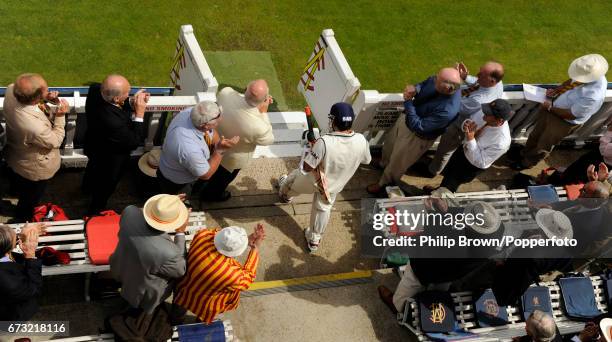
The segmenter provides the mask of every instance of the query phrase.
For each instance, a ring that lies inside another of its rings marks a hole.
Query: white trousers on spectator
[[[407,264],[404,270],[404,272],[393,296],[393,302],[398,312],[403,312],[405,304],[408,298],[412,298],[417,294],[423,291],[428,290],[448,291],[450,287],[451,283],[430,284],[429,286],[425,286],[418,280],[409,263]]]
[[[319,242],[327,226],[331,214],[331,210],[336,198],[337,193],[330,193],[330,203],[328,203],[320,193],[316,190],[314,178],[310,173],[304,175],[297,168],[291,172],[280,188],[280,192],[287,197],[293,197],[302,194],[313,194],[313,198],[312,203],[310,219],[310,233],[307,239],[314,242]]]
[[[398,184],[408,168],[418,161],[421,157],[434,143],[436,139],[430,140],[424,139],[417,136],[406,126],[404,113],[398,117],[395,125],[387,132],[384,143],[382,152],[381,165],[385,168],[378,184],[384,186],[393,183]]]

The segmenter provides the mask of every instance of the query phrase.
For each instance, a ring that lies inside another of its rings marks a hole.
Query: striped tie
[[[474,83],[468,87],[464,89],[463,89],[461,93],[462,97],[467,97],[472,93],[480,88],[480,87],[479,83]]]
[[[568,79],[560,85],[553,89],[551,93],[552,94],[550,94],[546,96],[552,100],[553,100],[557,99],[560,95],[581,85],[585,83],[576,81],[572,82],[572,79]]]
[[[208,131],[204,133],[204,138],[205,142],[208,147],[211,154],[212,154],[214,148],[213,143],[213,135],[214,133],[210,131]]]

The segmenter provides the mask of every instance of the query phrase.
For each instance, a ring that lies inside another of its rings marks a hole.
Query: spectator
[[[411,258],[409,263],[405,267],[402,277],[394,293],[385,286],[378,286],[378,292],[383,302],[395,313],[403,311],[406,300],[425,290],[431,290],[448,291],[452,282],[460,279],[486,264],[488,260],[479,255],[482,251],[474,253],[475,258],[436,258],[426,257]],[[480,234],[486,232],[487,235],[497,232],[501,225],[501,219],[499,215],[491,205],[485,202],[477,201],[465,207],[465,211],[483,218],[481,224],[475,222],[467,229],[471,230],[470,234]],[[449,208],[445,201],[440,202],[440,199],[434,199],[433,203],[428,206],[435,205],[442,213],[451,212],[451,209],[461,211],[461,208]],[[444,234],[440,227],[428,227],[433,229],[433,234]],[[425,232],[428,232],[427,226]]]
[[[185,230],[188,224],[189,211],[178,196],[161,194],[151,197],[147,201],[142,209],[132,205],[125,208],[122,213],[120,223],[119,240],[115,250],[110,258],[110,271],[114,278],[122,283],[121,295],[129,304],[132,309],[149,314],[171,294],[176,280],[184,275],[186,268]],[[172,232],[176,232],[174,240],[168,235]]]
[[[236,177],[240,170],[245,168],[251,159],[253,152],[258,145],[270,145],[274,142],[274,138],[271,125],[267,114],[269,106],[273,103],[266,81],[260,79],[249,83],[243,95],[229,87],[223,88],[217,95],[218,103],[224,110],[224,119],[219,125],[220,134],[226,136],[239,136],[240,140],[224,157],[219,168],[207,184],[205,190],[205,199],[216,201],[223,201],[231,198],[231,193],[225,189]]]
[[[444,177],[440,186],[448,189],[452,192],[456,192],[460,185],[469,182],[490,167],[493,163],[507,152],[511,144],[511,135],[507,121],[513,113],[511,106],[504,100],[498,99],[488,104],[483,104],[480,118],[474,115],[474,121],[464,122],[463,127],[465,138],[463,145],[463,150],[453,154],[443,172]]]
[[[157,176],[161,189],[165,193],[175,194],[182,193],[191,193],[192,185],[198,180],[209,180],[218,168],[225,152],[239,141],[239,136],[231,139],[219,138],[215,130],[222,118],[221,108],[215,103],[210,101],[203,101],[195,106],[184,110],[176,115],[168,128],[161,155]]]
[[[612,167],[612,121],[608,125],[607,130],[600,139],[598,148],[584,154],[577,160],[568,166],[561,174],[561,181],[565,184],[585,183],[589,181],[589,179],[585,173],[584,170],[592,164],[596,165],[603,164],[607,168]]]
[[[12,171],[12,184],[18,192],[18,202],[14,221],[23,222],[31,220],[34,207],[38,205],[45,191],[49,179],[53,177],[60,167],[61,159],[59,150],[65,135],[65,114],[69,109],[68,103],[65,99],[59,100],[57,91],[49,92],[46,81],[39,74],[22,74],[16,79],[15,83],[8,86],[6,92],[3,110],[7,128],[7,145],[5,151],[5,155],[8,165]],[[57,110],[46,110],[45,100],[57,106]]]
[[[378,183],[369,185],[367,191],[373,194],[380,195],[386,185],[392,183],[398,184],[402,176],[410,166],[414,164],[433,144],[438,137],[442,134],[455,118],[460,108],[461,93],[456,91],[460,88],[461,78],[458,70],[451,68],[442,68],[439,73],[416,85],[408,85],[404,91],[404,101],[405,115],[400,115],[394,127],[388,132],[383,148],[382,159],[380,165],[385,167],[383,174]]]
[[[534,311],[525,322],[525,328],[527,335],[525,338],[517,337],[513,338],[513,341],[522,341],[526,342],[530,341],[535,342],[550,342],[554,340],[557,335],[557,328],[554,319],[549,315],[539,310],[534,310]]]
[[[540,161],[547,157],[553,149],[563,138],[573,133],[594,114],[600,109],[603,103],[607,87],[607,81],[605,75],[608,69],[608,64],[603,56],[596,54],[590,54],[578,58],[571,63],[568,72],[570,79],[556,88],[547,90],[547,100],[541,104],[540,111],[537,116],[535,126],[530,134],[525,147],[520,154],[521,160],[511,165],[516,171],[532,167]]]
[[[6,225],[0,225],[0,293],[2,293],[2,300],[0,304],[0,321],[29,321],[39,308],[37,298],[42,290],[42,262],[36,258],[35,253],[38,243],[38,235],[45,231],[45,224],[39,223],[37,224],[29,224],[24,227],[18,237],[13,228]],[[16,262],[12,255],[12,251],[18,244],[23,253],[23,261]]]
[[[490,61],[481,66],[477,77],[468,75],[468,71],[463,63],[459,63],[457,67],[464,84],[461,89],[461,104],[457,119],[448,127],[445,133],[441,137],[434,158],[428,168],[429,176],[433,177],[442,171],[457,148],[462,145],[464,136],[462,128],[463,122],[468,119],[475,121],[479,121],[482,116],[481,111],[481,105],[492,102],[502,97],[504,88],[502,80],[504,75],[504,67],[499,63]]]
[[[84,146],[84,151],[88,158],[88,162],[83,181],[83,189],[85,193],[91,193],[92,198],[88,214],[93,215],[106,209],[108,200],[115,190],[130,159],[130,153],[142,143],[144,134],[143,123],[146,105],[150,95],[141,89],[134,96],[133,101],[128,101],[130,90],[130,84],[126,78],[120,75],[109,75],[104,80],[102,84],[96,83],[90,86],[85,107],[86,111],[87,127]]]
[[[356,171],[360,164],[368,164],[371,160],[368,142],[362,134],[356,133],[351,130],[354,117],[354,113],[351,105],[342,102],[332,105],[329,115],[332,129],[331,133],[323,136],[313,145],[311,151],[303,158],[302,167],[292,171],[289,175],[284,175],[279,178],[279,195],[283,201],[290,202],[292,197],[301,194],[309,194],[314,193],[311,210],[310,227],[305,230],[305,235],[309,249],[312,253],[318,249],[323,234],[327,225],[336,196],[340,193]]]
[[[188,268],[185,276],[178,285],[175,303],[187,310],[192,311],[202,322],[211,323],[218,314],[234,309],[238,306],[241,291],[246,290],[255,279],[259,256],[259,248],[265,236],[263,225],[258,224],[254,233],[247,237],[245,230],[239,227],[227,227],[223,229],[212,229],[202,230],[198,232],[191,243],[188,258]],[[247,247],[251,248],[243,267],[235,258],[244,253]]]

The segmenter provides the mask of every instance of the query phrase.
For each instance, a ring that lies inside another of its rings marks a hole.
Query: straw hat
[[[543,231],[548,238],[552,238],[554,236],[561,239],[566,238],[571,239],[573,236],[572,224],[568,217],[564,213],[550,209],[544,208],[539,210],[536,214],[535,218],[538,225]]]
[[[156,177],[156,173],[159,166],[161,151],[160,149],[156,149],[150,151],[146,153],[141,156],[138,162],[138,166],[141,171],[145,174],[150,177]]]
[[[243,228],[234,226],[229,226],[216,233],[214,239],[214,243],[217,250],[222,254],[228,257],[236,257],[244,253],[248,246],[248,237],[246,232]]]
[[[605,318],[600,321],[599,326],[601,331],[602,331],[606,341],[608,342],[612,342],[612,330],[611,332],[612,326],[612,318]]]
[[[576,59],[569,65],[568,73],[569,77],[576,81],[587,83],[594,82],[607,73],[608,69],[608,64],[605,58],[598,54],[589,54]]]
[[[485,221],[481,224],[476,224],[481,220],[475,220],[474,224],[470,226],[471,229],[480,234],[488,235],[497,232],[501,224],[501,218],[495,209],[490,203],[482,201],[477,201],[470,203],[465,207],[464,214],[470,213],[477,217],[482,217],[482,221]]]
[[[189,215],[189,212],[187,208],[177,195],[159,194],[148,199],[143,208],[144,217],[148,225],[155,229],[166,232],[172,232],[183,225],[186,221]]]

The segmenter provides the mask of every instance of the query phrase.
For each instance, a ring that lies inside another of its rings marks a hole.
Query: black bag
[[[456,323],[454,308],[454,303],[451,296],[448,292],[434,291],[426,291],[420,293],[415,297],[419,305],[420,321],[422,331],[435,333],[442,332],[450,332],[454,330]]]
[[[580,321],[589,321],[593,318],[601,314],[597,307],[594,289],[590,278],[582,276],[577,277],[567,277],[559,279],[559,287],[560,285],[564,306],[568,317]]]

